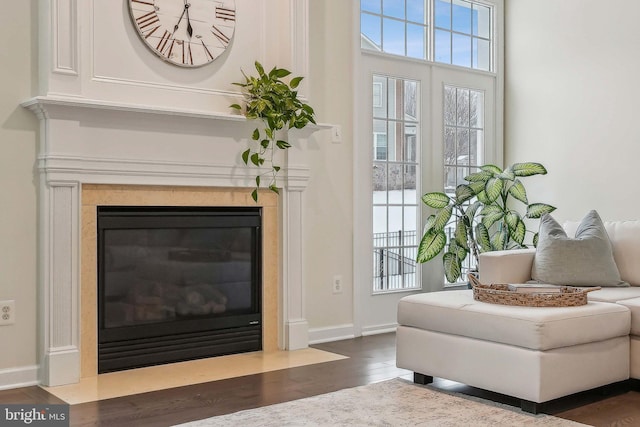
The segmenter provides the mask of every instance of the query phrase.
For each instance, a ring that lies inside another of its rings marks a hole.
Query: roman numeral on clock
[[[205,51],[205,54],[208,59],[213,60],[214,58],[213,56],[203,41],[201,40],[202,45]]]
[[[161,25],[154,25],[159,23],[159,18],[154,10],[152,11],[140,16],[141,17],[136,18],[136,22],[140,31],[146,39],[157,30]]]
[[[221,7],[216,7],[215,11],[215,15],[217,19],[221,19],[227,21],[235,21],[236,17],[235,16],[235,10]]]
[[[156,47],[156,50],[160,52],[164,55],[164,53],[168,46],[168,43],[171,37],[171,33],[169,31],[165,30]]]
[[[211,31],[216,38],[222,43],[222,45],[226,47],[229,43],[230,41],[229,37],[228,37],[214,25],[213,24]]]

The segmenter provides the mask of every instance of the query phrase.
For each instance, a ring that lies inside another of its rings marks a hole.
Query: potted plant
[[[466,184],[458,185],[454,194],[450,196],[442,192],[431,192],[424,195],[421,200],[428,206],[437,211],[426,220],[425,231],[418,248],[417,261],[421,263],[428,262],[444,251],[443,260],[446,279],[453,284],[461,278],[463,273],[462,266],[468,255],[472,256],[477,269],[480,252],[529,247],[525,240],[527,233],[532,233],[531,244],[535,246],[537,242],[537,232],[528,230],[524,218],[539,219],[543,214],[552,212],[557,208],[543,203],[529,203],[526,191],[520,178],[536,175],[543,175],[548,173],[542,164],[529,162],[513,164],[505,169],[490,164],[481,166],[479,171],[465,177]],[[525,205],[526,211],[523,216],[516,208],[516,201]]]
[[[234,104],[229,107],[239,111],[248,119],[262,121],[261,126],[256,127],[251,138],[255,143],[255,148],[249,148],[242,153],[242,158],[245,164],[251,163],[257,167],[261,167],[266,163],[271,167],[269,171],[258,174],[255,178],[255,188],[250,195],[257,203],[258,197],[258,191],[261,186],[263,176],[268,175],[269,179],[267,187],[272,191],[279,193],[276,181],[277,175],[281,168],[274,163],[274,153],[276,149],[285,150],[291,146],[286,139],[286,131],[292,128],[301,129],[310,123],[315,123],[314,109],[298,98],[296,89],[304,77],[293,77],[288,83],[282,80],[292,73],[288,70],[274,67],[267,73],[262,65],[256,60],[255,65],[257,76],[248,76],[242,71],[245,81],[233,84],[241,87],[245,103],[244,109],[238,104]]]

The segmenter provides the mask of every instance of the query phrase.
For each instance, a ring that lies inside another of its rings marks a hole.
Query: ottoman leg
[[[413,381],[418,384],[425,385],[433,382],[433,377],[431,376],[425,375],[420,373],[414,372],[414,377]]]
[[[527,412],[533,414],[537,414],[541,412],[542,412],[542,403],[538,403],[530,401],[525,400],[521,400],[521,409],[525,412]]]

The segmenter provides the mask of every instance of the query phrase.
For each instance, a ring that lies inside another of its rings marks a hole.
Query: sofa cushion
[[[625,306],[629,308],[631,315],[631,335],[640,336],[640,298],[634,298],[636,299],[631,299],[620,301],[617,303]]]
[[[614,258],[622,280],[626,281],[633,286],[640,286],[640,263],[637,262],[640,258],[640,220],[634,220],[630,221],[610,221],[604,222],[605,228],[612,244]],[[579,225],[579,222],[571,221],[563,223],[563,227],[568,235],[574,235]]]
[[[633,286],[629,287],[609,287],[587,293],[589,301],[610,302],[613,303],[630,299],[640,298],[640,287]]]
[[[628,286],[626,282],[622,281],[613,257],[612,246],[603,224],[597,212],[592,210],[585,217],[581,222],[575,234],[575,238],[569,238],[563,228],[551,215],[547,214],[541,217],[538,244],[532,268],[532,277],[535,281],[559,285],[580,286],[601,286],[605,287]]]
[[[444,291],[412,295],[402,298],[398,305],[398,324],[431,331],[512,345],[535,350],[546,350],[605,340],[610,338],[629,335],[630,326],[630,316],[628,307],[617,304],[593,302],[577,307],[526,307],[490,304],[474,300],[472,290]]]

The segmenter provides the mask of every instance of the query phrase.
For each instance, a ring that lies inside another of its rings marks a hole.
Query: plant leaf
[[[483,205],[480,201],[476,201],[468,207],[465,213],[467,217],[468,221],[469,224],[473,224],[477,210]]]
[[[453,210],[453,205],[447,205],[442,209],[435,213],[435,218],[433,228],[439,230],[443,230],[449,221],[451,217]]]
[[[518,221],[522,220],[521,219],[520,216],[517,212],[511,211],[505,216],[505,222],[506,222],[510,229],[514,229],[517,227]]]
[[[456,254],[452,253],[445,253],[443,258],[443,262],[445,273],[446,280],[450,283],[455,283],[461,275],[461,261]]]
[[[459,206],[465,202],[475,197],[475,193],[470,186],[463,184],[459,184],[456,188],[455,204]]]
[[[268,148],[270,144],[270,140],[266,139],[263,139],[260,144],[261,144],[262,147],[266,149]]]
[[[258,199],[258,193],[257,189],[254,189],[251,194],[252,199],[257,203]]]
[[[487,228],[480,222],[476,227],[476,232],[475,237],[476,241],[479,245],[483,251],[491,251],[491,245],[489,233]]]
[[[444,230],[439,230],[431,229],[426,232],[422,238],[418,248],[417,258],[417,262],[422,263],[427,262],[434,258],[444,249],[447,240]]]
[[[273,192],[277,194],[279,194],[279,190],[275,184],[273,184],[269,186],[269,189]]]
[[[509,228],[509,233],[511,238],[521,246],[523,246],[526,233],[526,227],[522,219],[519,219],[515,228]]]
[[[479,214],[482,216],[482,224],[488,229],[495,223],[500,220],[504,217],[504,213],[500,207],[493,205],[486,205]]]
[[[475,182],[470,182],[469,186],[474,192],[477,196],[480,192],[484,192],[486,181],[477,181]]]
[[[278,78],[282,78],[287,76],[291,74],[292,73],[288,70],[284,69],[277,69],[275,70],[275,74]]]
[[[257,141],[258,140],[260,139],[260,133],[258,128],[257,128],[253,131],[252,138],[252,139]]]
[[[466,250],[470,249],[469,248],[467,238],[467,227],[462,219],[457,222],[454,234],[456,244]]]
[[[258,153],[255,153],[250,156],[250,158],[252,163],[256,166],[260,166],[261,163],[260,162],[261,159]]]
[[[528,203],[528,201],[525,187],[519,179],[516,179],[513,184],[509,188],[508,193],[516,199],[526,204]]]
[[[496,231],[491,238],[491,245],[493,250],[504,250],[506,246],[507,240],[507,227],[502,227],[502,229]]]
[[[448,205],[451,199],[445,193],[439,192],[426,193],[426,194],[422,196],[422,201],[428,206],[435,209],[441,209]]]
[[[425,223],[424,230],[425,232],[432,228],[435,222],[435,215],[430,215],[427,219]]]
[[[463,178],[467,181],[472,182],[485,182],[494,175],[489,171],[481,171],[479,172],[473,173]]]
[[[276,173],[280,171],[281,169],[281,167],[279,166],[273,166],[273,169]]]
[[[285,149],[291,147],[291,146],[287,141],[279,140],[277,141],[276,142],[276,146],[281,149]]]
[[[536,219],[547,213],[550,213],[556,210],[556,207],[547,204],[541,203],[535,203],[528,206],[527,209],[526,216],[527,218]]]
[[[487,182],[485,186],[485,190],[488,201],[492,203],[500,196],[502,191],[504,187],[504,182],[499,178],[490,178]]]
[[[511,168],[516,176],[522,177],[536,175],[540,174],[543,175],[547,173],[546,168],[542,164],[533,162],[528,162],[526,163],[516,163],[511,166]]]
[[[248,149],[242,153],[242,158],[245,164],[249,164],[248,163],[250,152],[252,150]]]
[[[539,239],[539,234],[536,232],[533,237],[533,246],[537,248],[538,243]]]
[[[290,87],[295,89],[296,88],[298,87],[303,77],[296,77],[290,80]],[[310,112],[313,113],[313,111]]]
[[[503,170],[497,166],[492,164],[488,164],[480,167],[481,170],[484,171],[489,172],[495,175],[500,174],[504,171]]]
[[[257,175],[255,179],[256,185],[256,187],[260,187],[260,182],[261,178],[258,174],[258,177]]]
[[[489,204],[493,202],[488,199],[488,197],[486,191],[482,190],[477,193],[477,197],[480,202],[484,204]]]
[[[234,104],[230,105],[230,108],[237,109],[237,110],[241,110],[243,108],[238,104]]]

